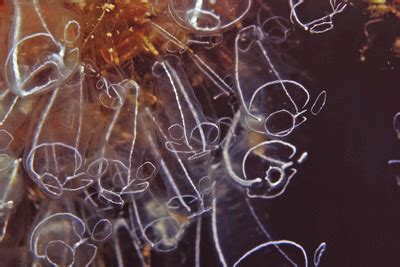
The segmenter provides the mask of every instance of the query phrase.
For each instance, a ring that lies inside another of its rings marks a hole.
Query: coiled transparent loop
[[[169,0],[169,9],[171,14],[177,23],[177,24],[186,29],[204,34],[209,34],[224,31],[232,27],[243,19],[250,9],[252,5],[252,0],[247,0],[234,2],[225,0],[220,1],[210,0]]]
[[[6,171],[7,170],[11,167],[13,160],[8,154],[0,153],[0,172]]]
[[[35,258],[53,266],[89,266],[94,259],[97,251],[97,247],[89,242],[86,236],[86,227],[83,221],[77,216],[68,212],[64,212],[62,213],[55,213],[45,218],[34,227],[30,237],[30,248]],[[57,228],[57,232],[53,230]]]
[[[44,5],[37,0],[35,0],[31,3],[18,1],[14,1],[14,15],[15,19],[11,27],[12,37],[9,46],[9,53],[5,62],[5,81],[14,93],[22,97],[41,93],[55,89],[74,72],[78,68],[79,58],[78,40],[80,35],[80,25],[76,20],[72,19],[73,16],[65,10],[63,10],[64,14],[60,19],[66,23],[64,25],[45,20],[47,12],[54,12],[54,8],[62,9],[60,6]],[[62,30],[59,26],[63,26]]]
[[[291,15],[290,17],[292,22],[297,24],[301,27],[306,31],[317,34],[326,32],[334,28],[333,19],[334,16],[344,11],[347,5],[347,1],[337,0],[329,0],[329,7],[327,3],[329,11],[324,12],[325,14],[320,17],[307,22],[304,20],[302,13],[306,7],[307,2],[308,4],[312,1],[298,0],[290,0],[289,2],[291,10]]]
[[[90,236],[92,240],[99,242],[102,242],[106,240],[112,235],[113,227],[112,222],[111,224],[110,220],[106,219],[101,219],[97,220],[91,219],[96,222],[91,230]]]

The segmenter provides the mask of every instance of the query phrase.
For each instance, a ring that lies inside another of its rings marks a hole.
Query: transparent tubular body
[[[146,137],[149,151],[156,160],[157,174],[151,182],[148,190],[139,197],[130,196],[131,200],[128,205],[130,213],[130,225],[143,244],[149,245],[157,251],[161,251],[165,252],[174,250],[177,246],[180,239],[189,222],[189,218],[191,210],[185,203],[183,194],[180,190],[182,185],[187,185],[187,180],[180,181],[176,179],[175,173],[171,173],[169,167],[166,162],[172,155],[163,154],[158,144],[157,136],[155,132],[153,118],[150,111],[146,110],[140,120],[140,124],[143,125],[143,129]],[[178,198],[189,211],[184,212],[172,205],[169,201],[174,197]]]
[[[86,96],[84,88],[84,81],[78,77],[78,81],[70,84],[66,84],[54,90],[49,96],[42,99],[43,109],[38,113],[33,121],[32,138],[25,153],[24,160],[25,167],[32,180],[50,197],[59,198],[66,192],[77,192],[89,186],[93,181],[86,173],[84,169],[84,157],[87,146],[90,127],[90,110],[86,104]]]
[[[141,90],[134,80],[124,80],[117,84],[109,83],[104,79],[99,81],[102,88],[106,86],[108,91],[99,95],[99,100],[104,111],[103,117],[98,119],[104,121],[105,128],[100,134],[100,138],[94,137],[99,140],[97,145],[93,146],[94,154],[93,159],[87,168],[87,172],[96,182],[96,189],[100,197],[113,204],[123,205],[130,194],[139,196],[146,191],[149,186],[149,182],[156,174],[157,170],[154,161],[149,153],[145,135],[149,133],[143,132],[143,127],[139,122],[138,115],[141,109],[139,101],[141,97]]]
[[[288,135],[297,127],[306,121],[305,111],[310,98],[308,90],[300,83],[290,79],[288,73],[291,68],[284,63],[273,44],[267,38],[264,32],[257,26],[253,25],[240,30],[237,35],[235,41],[235,84],[245,122],[251,131],[256,132],[274,137],[283,137]]]
[[[217,148],[220,135],[220,130],[217,124],[209,121],[205,116],[198,100],[184,73],[179,59],[171,56],[155,63],[153,67],[153,74],[156,78],[158,84],[156,94],[163,101],[157,107],[157,111],[155,114],[155,119],[158,123],[160,128],[165,134],[162,138],[166,139],[165,146],[168,150],[190,160],[205,156]]]
[[[34,0],[30,2],[19,0],[13,0],[10,7],[13,11],[14,19],[10,27],[8,45],[8,52],[5,62],[4,76],[6,82],[13,93],[22,97],[41,93],[55,89],[78,68],[79,61],[80,25],[71,12],[65,9],[58,3],[45,3],[44,1]],[[60,16],[54,16],[55,13],[63,14]]]

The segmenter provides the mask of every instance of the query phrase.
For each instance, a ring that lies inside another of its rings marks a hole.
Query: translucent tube
[[[174,250],[177,246],[180,239],[192,216],[205,212],[202,195],[198,196],[196,193],[197,187],[191,183],[182,171],[182,162],[179,163],[176,159],[163,149],[157,145],[156,135],[152,134],[151,129],[154,128],[150,111],[147,111],[141,119],[141,124],[146,125],[150,132],[145,131],[150,152],[154,155],[153,157],[157,159],[158,173],[151,182],[149,187],[140,198],[130,195],[131,199],[129,204],[130,216],[130,222],[137,235],[143,244],[148,244],[157,251],[165,252]],[[177,166],[170,165],[171,161]]]
[[[99,99],[102,104],[108,108],[104,115],[106,117],[105,130],[101,132],[98,143],[93,148],[96,152],[87,168],[87,173],[96,181],[96,185],[99,196],[112,204],[123,205],[130,194],[139,195],[145,192],[149,186],[149,181],[155,176],[157,171],[156,166],[147,151],[146,135],[138,121],[138,116],[140,108],[139,98],[141,98],[140,87],[132,80],[124,80],[117,84],[108,83],[106,79],[101,79],[100,82],[101,87],[107,87],[109,91],[101,93]]]
[[[9,50],[5,63],[5,81],[13,92],[21,97],[44,92],[55,89],[77,69],[79,61],[79,51],[78,47],[80,32],[80,25],[71,12],[61,7],[61,5],[55,3],[47,4],[38,0],[34,0],[31,2],[19,0],[12,0],[13,15],[14,19],[10,29]],[[52,14],[62,14],[55,16]]]
[[[85,173],[84,166],[84,157],[88,141],[90,126],[90,110],[86,105],[86,97],[83,87],[85,83],[81,80],[74,84],[68,85],[55,89],[48,98],[45,98],[44,107],[36,118],[31,142],[24,158],[25,167],[32,180],[48,195],[56,198],[61,196],[65,192],[74,192],[79,191],[89,186],[94,181]]]
[[[149,143],[153,153],[160,159],[159,166],[159,173],[157,179],[161,180],[166,193],[165,195],[166,207],[172,212],[187,216],[191,218],[199,215],[210,210],[211,206],[211,192],[215,182],[209,175],[209,172],[211,167],[212,157],[202,157],[195,159],[186,159],[177,152],[157,146],[156,140],[149,138]],[[156,128],[158,130],[159,142],[164,143],[167,137],[160,127],[157,121],[148,113]]]
[[[220,136],[220,130],[217,124],[209,121],[205,116],[201,106],[194,93],[192,88],[185,75],[178,59],[174,57],[168,57],[155,63],[153,67],[153,75],[157,78],[158,89],[156,93],[158,98],[163,101],[157,107],[157,111],[155,114],[155,119],[166,136],[165,147],[172,153],[176,153],[182,157],[191,160],[204,156],[216,149]]]

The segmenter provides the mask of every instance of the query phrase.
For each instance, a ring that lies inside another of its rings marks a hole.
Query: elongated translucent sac
[[[144,132],[138,121],[138,116],[141,111],[139,99],[141,97],[140,88],[133,80],[124,80],[117,84],[110,84],[116,91],[113,93],[119,98],[113,108],[107,105],[110,109],[112,115],[107,118],[106,127],[101,133],[101,137],[98,146],[93,147],[95,154],[94,159],[89,165],[86,172],[97,181],[96,185],[99,196],[111,203],[121,205],[125,203],[124,199],[130,194],[141,195],[149,186],[149,180],[154,177],[157,171],[153,160],[148,158],[146,136],[147,132]],[[104,99],[104,95],[100,95],[100,99],[101,103],[110,103],[111,101]]]
[[[153,126],[151,123],[152,118],[149,110],[142,114],[140,124],[146,127],[144,134],[148,139],[147,143],[149,148],[154,155],[153,157],[157,159],[158,173],[151,182],[149,187],[140,197],[130,194],[129,196],[131,200],[127,204],[130,211],[130,222],[131,228],[139,238],[141,243],[150,245],[154,250],[165,252],[175,250],[177,245],[189,222],[189,216],[195,212],[199,212],[198,206],[193,211],[186,205],[185,201],[189,200],[193,202],[193,198],[187,199],[180,190],[182,185],[187,186],[188,181],[182,181],[176,180],[175,174],[170,172],[171,170],[166,162],[171,158],[171,155],[162,153],[157,145],[156,135],[152,131]],[[182,211],[178,206],[177,202],[184,204],[189,210]],[[174,197],[178,197],[175,202],[170,201]],[[199,205],[197,202],[192,205]],[[193,193],[193,190],[189,192]]]
[[[292,131],[306,121],[309,110],[308,104],[310,99],[310,95],[307,89],[300,83],[290,79],[289,73],[291,69],[280,57],[272,43],[269,42],[261,28],[255,25],[251,25],[239,31],[235,39],[235,84],[245,124],[252,131],[274,137],[283,137],[292,133]],[[317,98],[318,104],[314,103],[313,107],[312,114],[316,115],[322,108],[325,103],[326,93]]]
[[[92,183],[92,179],[86,175],[83,164],[83,158],[86,152],[89,134],[91,127],[90,114],[86,100],[83,81],[81,80],[76,83],[70,85],[66,84],[54,90],[49,97],[44,98],[43,107],[33,122],[33,128],[32,139],[26,151],[24,158],[25,167],[32,180],[48,195],[56,198],[61,196],[65,192],[74,192],[85,188]]]
[[[210,210],[211,202],[211,192],[214,182],[209,175],[209,170],[211,167],[211,157],[205,157],[189,160],[184,158],[177,152],[173,150],[171,151],[167,149],[157,146],[156,141],[149,134],[149,144],[152,151],[160,159],[159,166],[159,173],[157,179],[162,179],[158,183],[162,183],[165,188],[165,195],[166,207],[172,212],[187,216],[190,218],[201,214]],[[158,129],[159,142],[164,143],[167,137],[160,127],[156,119],[147,113]]]
[[[9,50],[5,63],[5,81],[13,92],[22,97],[34,94],[42,93],[56,88],[75,71],[78,66],[79,60],[79,50],[77,47],[79,43],[80,29],[80,25],[73,17],[71,12],[61,7],[61,5],[56,3],[45,3],[45,1],[33,0],[34,1],[12,0],[12,7],[14,20],[10,28],[10,35],[8,43]]]
[[[158,103],[155,118],[166,135],[165,147],[171,152],[176,153],[182,157],[190,159],[195,159],[206,155],[216,149],[220,136],[220,130],[217,124],[208,121],[204,114],[201,106],[195,95],[191,86],[184,73],[180,64],[179,59],[171,56],[155,63],[153,67],[153,73],[157,81],[157,96],[161,101]]]
[[[252,0],[235,1],[227,0],[169,0],[169,9],[171,14],[176,21],[177,24],[186,29],[192,31],[204,34],[208,34],[218,32],[225,31],[233,27],[235,24],[240,22],[246,15],[249,11],[252,5]]]
[[[236,131],[230,131],[227,136],[226,142],[223,148],[223,158],[227,172],[234,182],[246,189],[247,196],[251,198],[259,198],[270,199],[278,197],[284,193],[291,180],[297,171],[296,165],[303,162],[308,154],[306,153],[298,155],[296,146],[281,140],[266,140],[263,135],[256,133],[247,131],[239,126],[240,111],[235,116],[232,127]],[[238,135],[233,140],[233,134]]]
[[[312,1],[298,0],[289,0],[289,3],[291,11],[291,19],[293,23],[296,23],[306,31],[317,34],[326,32],[334,28],[333,19],[334,16],[344,11],[347,5],[347,1],[337,0],[329,0],[325,0],[327,8],[325,9],[323,13],[317,15],[315,19],[310,20],[303,18],[302,12],[307,9],[307,4],[311,4]],[[324,10],[320,6],[320,1],[314,1],[313,5],[318,5],[318,10]]]
[[[45,203],[41,205],[42,211],[35,220],[29,240],[29,246],[33,256],[35,263],[46,266],[50,264],[54,266],[87,266],[95,259],[97,248],[88,237],[86,225],[82,219],[67,208],[61,206],[56,203]]]

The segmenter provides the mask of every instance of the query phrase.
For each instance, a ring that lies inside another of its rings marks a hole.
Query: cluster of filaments
[[[96,263],[95,257],[106,242],[111,242],[116,252],[121,246],[117,231],[124,228],[144,264],[146,247],[163,253],[174,250],[191,221],[213,211],[218,183],[222,181],[242,190],[244,198],[271,199],[283,194],[299,165],[306,159],[308,153],[299,151],[289,140],[296,128],[303,124],[309,116],[317,115],[325,103],[325,91],[312,99],[308,91],[300,82],[292,80],[275,46],[285,41],[290,30],[288,21],[279,17],[264,17],[260,11],[254,24],[241,24],[242,19],[251,13],[252,1],[172,1],[165,3],[142,1],[98,5],[81,3],[47,3],[37,0],[29,2],[16,0],[9,4],[9,14],[4,18],[6,47],[0,105],[0,205],[2,226],[1,241],[18,243],[26,237],[22,234],[12,237],[10,221],[26,198],[34,204],[35,220],[28,223],[28,246],[35,261],[56,266],[85,266]],[[303,1],[290,1],[292,16],[299,25],[315,32],[330,29],[332,16],[341,11],[343,6],[332,6],[333,14],[308,23],[302,22],[295,10]],[[97,14],[94,19],[78,17],[85,12]]]

